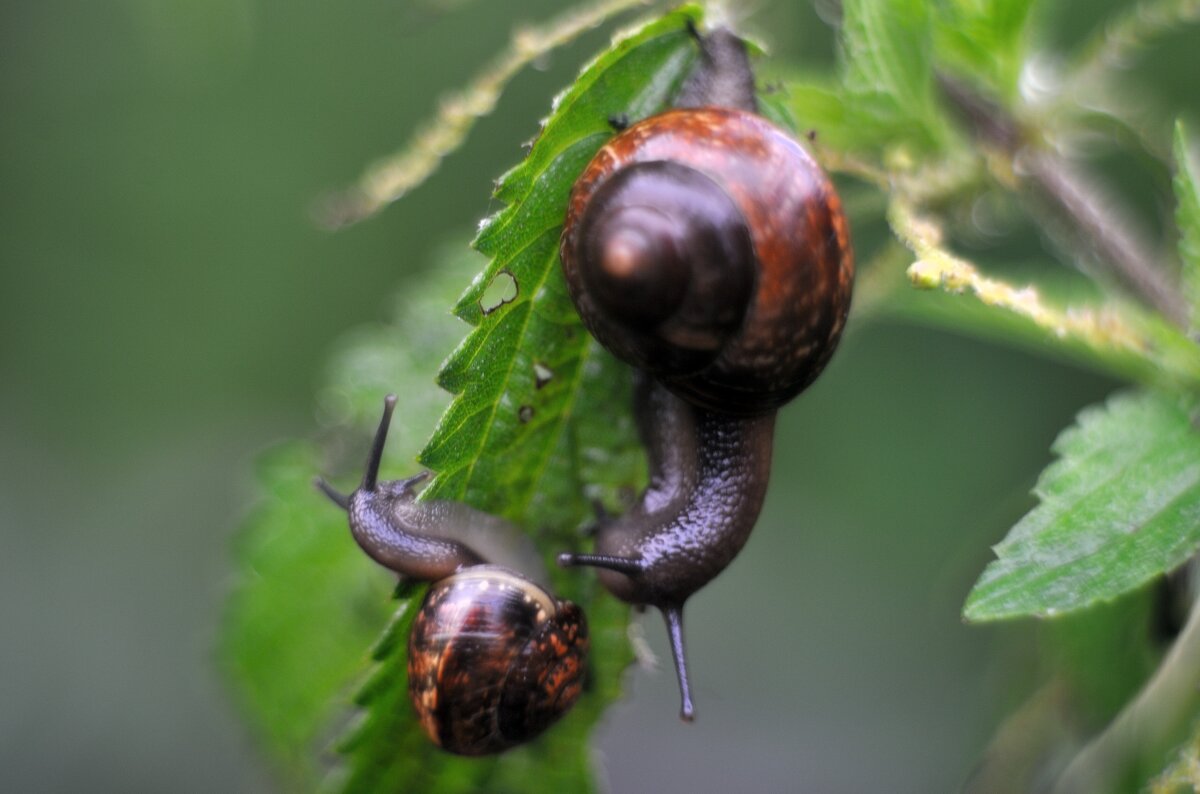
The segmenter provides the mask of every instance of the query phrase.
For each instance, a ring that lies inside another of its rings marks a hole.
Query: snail
[[[676,108],[628,126],[601,148],[573,186],[559,252],[568,289],[584,324],[602,346],[639,370],[634,409],[649,461],[650,481],[639,502],[621,518],[599,521],[593,554],[562,553],[562,566],[594,566],[607,589],[629,604],[658,607],[665,617],[681,693],[681,718],[694,718],[683,634],[683,606],[687,599],[721,572],[743,548],[758,517],[767,487],[776,410],[814,382],[834,352],[849,310],[854,270],[847,223],[831,182],[798,141],[756,113],[753,77],[742,41],[726,30],[697,37],[703,55],[696,75],[685,85]]]
[[[403,480],[378,482],[378,472],[396,398],[389,394],[359,488],[346,496],[318,478],[317,487],[348,513],[351,532],[356,542],[373,560],[407,578],[433,582],[413,622],[408,645],[409,695],[426,735],[444,750],[463,755],[480,755],[502,751],[536,737],[570,709],[582,692],[589,641],[585,617],[577,605],[554,597],[528,573],[541,567],[523,535],[510,522],[453,501],[416,501],[415,487],[429,477],[428,471]],[[488,560],[506,560],[507,565],[489,564]]]

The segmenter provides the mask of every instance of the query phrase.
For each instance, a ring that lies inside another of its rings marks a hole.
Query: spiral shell
[[[573,188],[560,251],[568,287],[585,325],[605,347],[635,366],[650,371],[672,391],[700,407],[744,416],[774,410],[804,389],[820,374],[836,347],[848,315],[854,272],[847,222],[831,182],[798,142],[763,118],[745,110],[709,107],[666,111],[627,128],[599,151]]]
[[[483,565],[470,568],[434,584],[416,616],[409,639],[409,694],[423,728],[433,742],[449,751],[467,756],[498,752],[537,736],[571,708],[582,692],[589,641],[583,612],[572,602],[555,599],[538,585],[502,567]]]

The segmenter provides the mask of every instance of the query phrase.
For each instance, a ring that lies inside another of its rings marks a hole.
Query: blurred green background
[[[391,299],[446,241],[462,240],[489,210],[491,181],[517,160],[553,96],[609,37],[596,32],[523,73],[432,181],[373,221],[330,235],[308,221],[311,202],[403,143],[445,90],[461,85],[504,45],[515,22],[544,19],[562,8],[556,2],[314,2],[310,0],[46,0],[4,4],[0,33],[0,668],[0,789],[8,791],[268,791],[273,780],[216,669],[213,651],[223,603],[232,583],[231,536],[248,503],[253,457],[273,441],[314,432],[313,395],[338,336],[359,324],[386,318]],[[781,415],[773,488],[753,543],[721,579],[689,602],[689,634],[700,720],[680,726],[670,666],[632,675],[630,700],[613,710],[599,732],[596,755],[614,791],[946,792],[959,786],[1013,697],[1006,665],[1032,637],[1030,627],[968,628],[958,618],[961,602],[995,543],[1032,502],[1028,494],[1054,437],[1079,408],[1110,393],[1115,383],[1008,350],[899,325],[854,325],[825,378]],[[825,69],[835,52],[831,32],[808,3],[764,2],[746,22],[783,59]],[[1169,103],[1195,108],[1193,56],[1182,36],[1145,64]],[[1094,2],[1054,3],[1055,44],[1070,46],[1102,18]],[[666,653],[658,618],[650,615],[645,634],[660,657]]]

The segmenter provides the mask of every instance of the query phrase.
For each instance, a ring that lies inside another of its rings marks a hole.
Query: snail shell
[[[854,272],[847,222],[830,181],[799,143],[762,117],[741,109],[708,107],[670,110],[630,126],[600,150],[573,188],[560,251],[568,286],[585,326],[616,356],[651,373],[682,398],[712,411],[748,415],[773,410],[797,395],[819,375],[835,349],[848,315]]]
[[[505,520],[456,502],[417,501],[415,487],[428,478],[428,471],[403,480],[378,481],[379,467],[397,397],[388,394],[360,487],[345,495],[319,478],[315,485],[348,514],[352,537],[371,558],[406,578],[434,582],[415,617],[408,643],[409,695],[423,729],[437,745],[457,754],[476,755],[498,752],[536,737],[571,708],[582,692],[589,641],[584,614],[574,603],[554,598],[542,585],[506,566],[487,564],[487,559],[507,561],[536,576],[542,564],[517,528]]]
[[[581,694],[589,639],[582,611],[572,603],[556,599],[533,582],[501,567],[484,565],[471,567],[433,585],[414,621],[409,640],[408,666],[410,695],[424,731],[436,744],[456,754],[477,755],[498,752],[536,737],[570,709]]]

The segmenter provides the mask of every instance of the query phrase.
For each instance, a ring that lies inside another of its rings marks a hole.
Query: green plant
[[[1166,654],[1149,649],[1146,681],[1108,681],[1091,656],[1096,640],[1146,616],[1145,585],[1184,565],[1200,546],[1200,346],[1200,174],[1182,121],[1168,137],[1159,119],[1132,116],[1119,101],[1121,65],[1151,46],[1162,32],[1200,17],[1200,6],[1181,0],[1136,3],[1119,12],[1064,66],[1051,90],[1021,90],[1044,11],[1030,0],[846,0],[841,9],[839,72],[806,76],[774,63],[763,112],[783,124],[816,132],[817,158],[847,183],[856,230],[885,223],[891,234],[858,249],[862,275],[851,323],[898,317],[946,326],[1066,359],[1127,381],[1130,388],[1086,410],[1060,437],[1035,491],[1041,503],[1013,527],[968,598],[963,613],[970,622],[1080,614],[1080,620],[1050,621],[1061,686],[1093,717],[1094,737],[1063,764],[1037,743],[1014,765],[1003,725],[973,784],[981,792],[996,778],[1016,791],[1049,774],[1058,791],[1185,790],[1196,783],[1194,723],[1200,714],[1200,615],[1193,612]],[[610,136],[609,117],[641,118],[667,106],[697,57],[686,23],[702,25],[721,9],[692,5],[663,13],[619,36],[557,100],[527,158],[501,178],[495,196],[505,207],[482,226],[473,247],[490,259],[453,307],[472,328],[442,364],[436,383],[455,397],[417,456],[443,402],[429,376],[460,334],[439,312],[480,263],[456,253],[404,301],[395,325],[362,333],[337,356],[322,403],[339,436],[372,423],[380,395],[405,383],[390,459],[399,472],[415,457],[437,475],[423,496],[465,501],[530,529],[547,555],[572,546],[596,499],[617,510],[621,491],[639,488],[645,472],[629,412],[629,375],[584,333],[566,295],[557,260],[567,190],[592,154]],[[362,650],[387,619],[379,591],[386,580],[347,539],[341,514],[326,507],[308,483],[314,472],[353,468],[337,447],[293,443],[271,453],[261,469],[262,503],[244,530],[239,555],[247,574],[231,608],[224,649],[255,722],[295,783],[308,786],[322,774],[312,746],[346,706],[341,696],[363,671]],[[354,697],[364,714],[339,743],[344,759],[333,779],[350,790],[524,791],[532,769],[547,791],[592,788],[587,735],[604,708],[620,695],[620,673],[632,658],[625,635],[626,612],[586,577],[555,571],[555,590],[584,607],[592,628],[594,685],[574,713],[537,743],[499,757],[467,763],[430,750],[406,707],[403,649],[416,593],[402,587],[393,620],[373,649],[374,668]],[[402,153],[372,170],[356,188],[325,207],[322,219],[333,226],[371,216],[428,176],[523,65],[588,28],[642,3],[609,0],[516,36],[512,48]],[[1119,197],[1109,196],[1053,144],[1098,129],[1171,179],[1177,256],[1156,254],[1133,230]],[[1061,244],[1058,255],[1025,270],[973,261],[961,253],[982,223],[1000,237],[1040,225]]]

